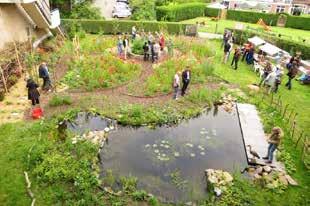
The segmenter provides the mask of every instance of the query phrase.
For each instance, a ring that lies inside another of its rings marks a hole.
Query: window
[[[285,11],[285,6],[278,5],[276,11],[276,13],[281,13]]]

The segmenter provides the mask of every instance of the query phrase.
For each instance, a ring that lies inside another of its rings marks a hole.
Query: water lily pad
[[[162,157],[166,157],[166,154],[162,153],[164,154],[161,154]]]
[[[186,143],[185,146],[192,147],[193,147],[193,144],[189,143]]]
[[[210,136],[206,136],[207,141],[208,140],[212,138]]]
[[[165,147],[165,145],[164,144],[160,144],[160,147]]]
[[[190,157],[195,157],[196,156],[193,152],[192,154],[191,152]]]
[[[157,155],[159,152],[159,150],[154,150],[154,151]]]
[[[179,152],[175,152],[174,155],[175,157],[179,157],[180,155],[180,153]]]
[[[150,146],[150,144],[146,144],[145,147],[145,148],[149,148]]]
[[[156,148],[157,146],[157,144],[153,144],[153,148]]]
[[[200,145],[199,144],[198,149],[203,150],[204,150],[206,149],[202,146]]]
[[[205,154],[205,152],[200,152],[200,155],[204,156]]]
[[[168,149],[171,147],[168,145],[164,145],[165,148]]]

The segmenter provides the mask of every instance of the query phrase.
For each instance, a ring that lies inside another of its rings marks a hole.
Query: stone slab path
[[[244,104],[238,103],[237,105],[239,116],[241,127],[243,134],[244,142],[246,149],[248,161],[248,163],[261,164],[263,165],[266,164],[262,159],[266,154],[268,146],[268,144],[265,133],[264,132],[262,122],[261,124],[260,118],[255,106],[250,104]],[[251,145],[253,151],[256,151],[261,158],[253,162],[253,157],[250,153],[249,147],[247,147],[247,145]],[[277,154],[274,154],[274,160],[276,155]]]

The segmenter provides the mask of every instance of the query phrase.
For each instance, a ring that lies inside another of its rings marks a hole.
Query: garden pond
[[[112,172],[115,177],[130,176],[138,178],[138,189],[142,189],[158,197],[161,201],[178,203],[204,199],[207,193],[206,188],[205,170],[210,168],[215,169],[219,169],[231,172],[239,171],[247,165],[245,150],[240,127],[238,114],[235,108],[229,113],[220,107],[213,107],[197,117],[173,126],[163,126],[154,128],[142,127],[137,128],[120,126],[116,127],[113,126],[114,130],[109,133],[108,143],[102,149],[100,155],[103,179],[108,172]],[[80,115],[77,120],[73,129],[82,132],[88,131],[103,130],[107,127],[111,127],[112,121],[98,116],[86,116]],[[114,189],[118,191],[117,184]]]

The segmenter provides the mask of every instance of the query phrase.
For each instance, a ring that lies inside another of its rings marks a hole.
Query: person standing
[[[260,80],[259,86],[261,86],[261,85],[272,71],[272,64],[268,61],[264,69],[263,73],[261,77],[261,82]]]
[[[173,86],[174,90],[174,94],[173,99],[178,100],[178,93],[180,85],[180,78],[181,72],[179,71],[174,75]]]
[[[39,77],[43,79],[43,84],[42,89],[45,91],[49,91],[51,87],[51,83],[48,70],[46,62],[42,62],[40,66],[39,67]]]
[[[265,162],[267,163],[272,163],[273,159],[273,154],[274,152],[278,147],[283,136],[283,132],[281,128],[279,127],[274,127],[272,130],[272,131],[267,140],[269,144],[267,152],[267,156],[262,158],[268,161]]]
[[[124,54],[124,59],[126,60],[127,59],[127,55],[129,47],[129,41],[127,35],[125,35],[123,40]]]
[[[165,38],[163,33],[161,33],[160,36],[159,45],[160,43],[160,50],[163,51],[165,47]]]
[[[173,42],[171,38],[170,37],[167,43],[168,55],[171,57],[173,57]]]
[[[251,43],[249,42],[248,44],[247,42],[244,46],[244,48],[242,60],[243,62],[244,60],[247,56],[249,52],[251,47]]]
[[[159,61],[160,53],[160,48],[161,50],[160,46],[158,42],[157,41],[154,45],[154,50],[155,60],[158,61]]]
[[[40,94],[37,88],[39,87],[37,83],[35,83],[33,79],[29,78],[27,81],[26,88],[27,86],[28,92],[28,99],[31,100],[32,104],[32,106],[34,106],[38,104],[40,104],[39,98],[40,96]]]
[[[276,76],[275,77],[274,87],[273,92],[276,93],[278,92],[279,85],[281,84],[282,70],[281,72],[280,65],[277,65],[277,67],[275,73]]]
[[[118,51],[118,55],[120,58],[123,52],[123,44],[121,36],[119,36],[118,38],[117,47]]]
[[[182,77],[182,81],[183,85],[182,87],[182,91],[181,95],[184,96],[186,93],[186,91],[190,82],[191,74],[190,68],[188,65],[184,71],[183,70]]]
[[[290,90],[291,90],[292,86],[292,78],[293,80],[296,76],[298,72],[298,65],[297,61],[293,61],[292,65],[289,69],[289,71],[287,75],[288,77],[288,81],[285,86]]]
[[[136,28],[134,25],[132,28],[132,39],[135,40],[137,32]]]
[[[235,63],[234,69],[237,70],[238,66],[239,59],[241,54],[240,53],[240,49],[238,48],[236,48],[234,53],[233,58],[231,65],[232,67]]]
[[[155,61],[155,48],[154,47],[155,43],[153,42],[151,42],[150,45],[151,59],[153,64]]]
[[[223,63],[226,64],[228,60],[229,55],[231,47],[231,46],[230,42],[225,42],[224,45],[224,50]]]
[[[144,61],[147,61],[149,58],[149,46],[147,42],[146,41],[143,47],[144,55]]]

